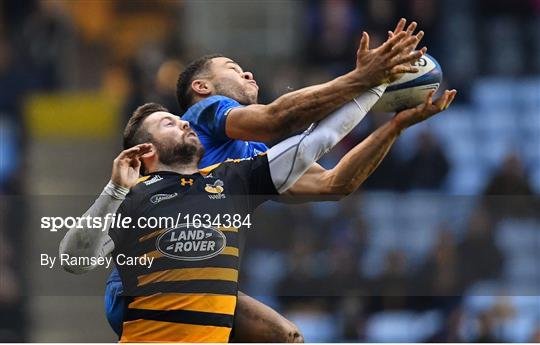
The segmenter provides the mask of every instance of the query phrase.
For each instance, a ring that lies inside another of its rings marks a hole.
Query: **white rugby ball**
[[[414,107],[424,102],[427,95],[431,90],[437,90],[442,82],[442,71],[438,62],[431,55],[425,54],[412,65],[418,68],[418,72],[414,73],[409,73],[403,74],[400,78],[389,85],[380,100],[374,106],[371,110],[379,112],[396,112],[405,109]]]

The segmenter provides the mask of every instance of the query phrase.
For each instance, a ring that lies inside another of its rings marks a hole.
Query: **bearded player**
[[[425,50],[411,53],[423,36],[423,32],[413,35],[416,25],[413,21],[405,31],[406,22],[403,18],[398,23],[390,39],[377,49],[369,50],[369,37],[365,32],[357,56],[356,69],[327,83],[310,87],[285,95],[268,105],[257,105],[258,86],[250,72],[246,72],[233,60],[220,55],[205,56],[191,63],[180,76],[177,87],[177,99],[183,115],[197,133],[206,151],[199,166],[204,167],[229,159],[251,157],[269,149],[263,142],[274,141],[304,128],[335,110],[357,95],[379,85],[377,89],[371,90],[381,95],[384,89],[383,83],[388,82],[399,73],[416,71],[408,63],[418,58]],[[297,327],[270,308],[250,297],[240,292],[234,337],[235,341],[297,342],[303,340]],[[366,177],[367,170],[348,164],[349,160],[343,160],[334,169],[327,171],[316,163],[285,193],[295,201],[311,196],[321,200],[336,200],[355,191]],[[106,287],[106,307],[107,317],[115,332],[120,333],[120,320],[125,307],[120,295],[122,288],[117,272],[114,268]]]
[[[249,215],[257,206],[275,194],[284,194],[310,166],[337,143],[358,124],[364,113],[360,107],[346,105],[302,134],[283,140],[263,154],[246,159],[232,160],[200,170],[197,167],[205,150],[189,124],[155,104],[146,104],[135,111],[124,132],[124,144],[126,148],[114,161],[111,179],[101,195],[84,215],[91,217],[104,217],[113,212],[132,219],[147,217],[175,217],[179,211],[189,214],[209,214],[211,219],[218,215],[232,214]],[[60,254],[72,257],[102,257],[112,254],[116,258],[121,256],[140,257],[152,256],[157,261],[154,266],[118,266],[125,291],[123,295],[126,305],[122,318],[121,342],[226,342],[230,340],[233,326],[237,327],[238,276],[242,242],[246,229],[243,223],[232,228],[227,226],[206,231],[214,241],[222,243],[196,253],[187,260],[170,252],[178,243],[179,233],[192,231],[189,224],[166,229],[143,227],[134,229],[129,227],[102,230],[71,228],[60,244]],[[446,91],[442,97],[432,104],[432,91],[423,105],[399,113],[354,149],[350,159],[363,159],[367,167],[376,166],[402,131],[412,125],[426,119],[448,107],[455,95],[455,91]],[[69,259],[63,266],[74,273],[90,270],[96,266],[80,266]],[[210,186],[216,186],[218,181],[225,198],[208,198]],[[358,103],[372,103],[378,99],[370,94],[355,98]],[[155,195],[171,195],[158,203],[152,201]],[[161,238],[172,231],[179,231],[175,236],[166,236],[164,244]],[[138,180],[140,173],[146,176]]]
[[[234,139],[270,140],[306,125],[305,121],[318,120],[311,114],[322,114],[342,104],[338,96],[347,97],[347,92],[337,93],[338,100],[331,101],[321,98],[322,104],[312,106],[319,110],[302,116],[302,97],[298,95],[290,95],[279,99],[270,106],[248,107],[240,108],[240,104],[253,104],[256,98],[258,88],[250,72],[245,72],[232,60],[219,56],[214,56],[201,59],[190,65],[180,78],[178,88],[179,103],[185,107],[193,105],[183,117],[189,120],[210,153],[203,158],[202,166],[229,158],[246,157],[266,150],[264,144],[256,142],[245,142]],[[269,308],[244,295],[240,294],[236,326],[240,329],[242,317],[246,323],[245,330],[252,330],[256,338],[242,337],[243,332],[237,332],[238,340],[250,340],[297,341],[302,339],[293,325]],[[292,189],[289,193],[295,195],[345,195],[356,189],[374,166],[359,174],[350,164],[340,163],[336,168],[328,172],[316,165],[310,169]],[[309,96],[316,92],[321,96],[326,91],[340,85],[347,91],[347,84],[342,80],[336,80],[314,90],[305,89],[298,92]],[[115,285],[114,279],[109,284],[108,296],[114,296],[116,302],[120,301],[111,290]],[[394,33],[398,36],[406,24],[401,20]],[[403,37],[411,36],[415,26],[413,22]],[[283,115],[279,111],[284,108],[289,108],[290,112]],[[363,38],[363,47],[367,46],[366,34]],[[352,87],[350,83],[348,91],[360,89]],[[358,54],[360,58],[365,50],[361,49]],[[246,121],[245,116],[249,116],[252,121]],[[294,112],[296,117],[286,115]],[[230,97],[218,97],[214,95],[222,95]],[[258,327],[253,327],[255,323],[259,322]],[[421,32],[415,39],[421,38]]]

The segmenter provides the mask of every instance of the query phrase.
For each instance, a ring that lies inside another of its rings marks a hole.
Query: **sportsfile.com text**
[[[131,217],[110,213],[103,217],[82,216],[78,217],[64,217],[46,216],[41,218],[41,229],[45,229],[55,233],[60,229],[82,228],[91,229],[98,229],[104,232],[111,227],[121,229],[150,228],[173,228],[182,225],[195,228],[221,227],[228,228],[232,227],[237,228],[245,227],[249,229],[252,225],[250,215],[232,214],[220,214],[216,215],[204,214],[186,214],[178,213],[176,217],[140,217],[135,220]]]

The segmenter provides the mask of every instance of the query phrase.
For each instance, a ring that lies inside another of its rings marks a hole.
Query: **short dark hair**
[[[186,112],[193,103],[193,94],[191,90],[191,84],[199,74],[206,71],[208,67],[211,60],[218,57],[225,57],[221,54],[211,54],[209,55],[205,55],[191,62],[184,70],[179,76],[177,83],[176,94],[178,103],[181,113]]]
[[[142,124],[147,117],[154,113],[159,111],[168,112],[168,109],[162,105],[157,103],[146,103],[135,110],[129,120],[124,130],[123,139],[123,146],[125,150],[139,144],[150,142],[152,138],[150,134],[146,131],[142,130]]]

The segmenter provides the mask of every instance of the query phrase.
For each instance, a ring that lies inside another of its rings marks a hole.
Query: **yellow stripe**
[[[137,179],[136,183],[140,183],[145,181],[149,179],[150,177],[150,175],[146,175],[148,176],[139,177],[141,178]]]
[[[211,171],[215,169],[221,165],[221,163],[218,163],[211,165],[207,167],[200,169],[199,172],[200,174],[205,175],[209,174]]]
[[[221,343],[228,342],[231,330],[231,328],[214,326],[207,326],[168,322],[148,320],[141,320],[127,321],[123,323],[122,337],[119,342],[186,342],[193,343],[204,342]]]
[[[162,230],[158,230],[145,235],[139,238],[139,242],[142,242],[146,240],[157,236],[161,234],[167,230],[168,229],[160,229]],[[218,230],[225,232],[238,232],[238,228],[230,227],[218,227]]]
[[[163,257],[162,253],[157,250],[155,250],[148,253],[142,255],[141,257],[144,257],[145,255],[149,258],[159,258]]]
[[[239,249],[234,247],[231,247],[227,246],[227,248],[226,246],[221,254],[226,255],[239,256]]]
[[[217,229],[224,232],[238,232],[238,228],[232,227],[218,227]]]
[[[236,296],[224,295],[202,294],[177,294],[175,293],[161,294],[150,295],[152,296],[137,297],[129,304],[129,308],[152,310],[186,310],[199,312],[216,313],[234,315],[236,303]]]
[[[142,242],[146,240],[157,236],[166,231],[166,229],[162,229],[150,233],[139,238],[139,242]]]
[[[205,268],[182,268],[156,272],[144,275],[138,276],[138,286],[146,285],[146,284],[158,282],[195,280],[221,280],[237,282],[238,278],[238,272],[236,269],[207,267]]]

